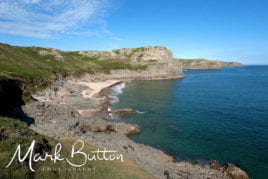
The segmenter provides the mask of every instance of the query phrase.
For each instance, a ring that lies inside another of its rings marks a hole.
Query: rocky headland
[[[158,46],[147,46],[149,47],[132,48],[128,48],[118,49],[110,51],[80,51],[79,54],[84,55],[90,58],[96,58],[102,61],[115,60],[121,62],[127,62],[133,65],[137,65],[146,67],[145,70],[140,70],[136,71],[130,70],[114,70],[110,71],[110,75],[105,77],[111,79],[125,79],[129,80],[129,79],[133,80],[142,79],[161,79],[178,78],[183,76],[182,68],[182,64],[178,60],[174,59],[171,51],[164,47]]]
[[[180,60],[183,69],[186,70],[199,70],[216,69],[220,69],[226,67],[237,67],[242,66],[242,64],[238,62],[225,62],[217,60],[198,59],[178,59],[179,62]]]

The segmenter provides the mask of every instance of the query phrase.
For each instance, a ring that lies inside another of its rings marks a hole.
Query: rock
[[[127,135],[131,135],[140,134],[140,130],[136,127],[132,125],[129,125],[127,129]]]
[[[97,132],[106,132],[107,128],[107,126],[105,125],[102,125],[98,126],[98,127],[96,131]]]
[[[39,51],[39,55],[45,56],[50,55],[54,56],[55,58],[55,60],[62,61],[64,61],[64,59],[59,50],[53,48],[50,48],[42,50]]]
[[[114,126],[112,125],[108,125],[107,127],[107,131],[110,132],[116,132],[116,130]]]
[[[109,132],[107,133],[113,132],[117,132],[115,128],[112,124],[108,124],[104,122],[103,124],[98,124],[98,126],[93,126],[95,125],[91,126],[94,128],[90,130],[93,130],[91,131],[100,132]]]
[[[219,170],[219,172],[222,167],[219,163],[215,161],[211,161],[210,164],[210,168],[217,170]]]
[[[224,173],[232,179],[249,179],[249,178],[246,172],[237,167],[233,164],[229,163],[227,165],[223,166],[219,164],[219,163],[215,161],[211,161],[210,164],[210,168],[220,171]]]
[[[124,109],[114,110],[112,113],[117,115],[123,118],[129,115],[136,114],[138,113],[134,110],[129,108]]]
[[[84,133],[85,133],[92,130],[90,125],[82,125],[80,129],[81,132]]]
[[[76,111],[70,111],[69,116],[71,118],[77,118],[81,115]]]
[[[249,179],[249,177],[245,171],[244,171],[232,164],[228,163],[225,170],[228,174],[229,177],[230,175],[230,178],[235,179]]]

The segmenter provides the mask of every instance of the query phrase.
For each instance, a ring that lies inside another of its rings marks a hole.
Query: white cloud
[[[80,34],[93,35],[97,33],[95,31],[93,34],[92,30],[85,31],[78,28],[84,27],[88,23],[94,20],[102,15],[109,6],[108,0],[68,0],[70,1],[62,0],[1,0],[0,5],[0,33],[19,35],[33,37],[42,38],[46,38],[51,37],[56,34],[60,34],[64,33],[69,34]]]

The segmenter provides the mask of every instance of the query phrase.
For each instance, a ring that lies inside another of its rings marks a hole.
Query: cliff
[[[124,78],[133,79],[153,79],[176,78],[182,76],[182,66],[180,62],[173,58],[173,55],[171,51],[164,47],[158,46],[146,46],[148,47],[132,48],[127,48],[117,49],[110,51],[80,51],[79,54],[86,56],[90,58],[95,58],[101,61],[118,61],[130,63],[131,65],[146,66],[146,70],[141,71],[141,70],[137,71],[125,70],[120,69],[116,70],[112,70],[110,77],[113,79],[120,79]]]
[[[224,67],[233,67],[242,66],[242,64],[237,62],[225,62],[216,60],[198,59],[178,59],[181,63],[183,67],[183,69],[187,70],[188,69],[199,69],[203,70],[208,69],[220,69]]]
[[[113,59],[120,59],[127,60],[133,63],[148,62],[165,62],[168,60],[172,60],[173,58],[172,52],[165,47],[159,46],[146,46],[148,47],[131,48],[127,48],[117,49],[110,51],[80,51],[80,54],[82,54],[92,58],[97,58],[102,60]]]

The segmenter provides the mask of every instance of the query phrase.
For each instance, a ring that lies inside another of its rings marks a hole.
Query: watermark
[[[58,173],[63,172],[95,172],[96,168],[97,167],[82,167],[76,168],[78,167],[43,167],[42,166],[41,171],[58,172]]]
[[[123,155],[118,153],[118,151],[114,150],[108,150],[105,148],[102,150],[98,149],[87,153],[83,151],[85,145],[83,141],[81,140],[76,141],[72,146],[70,153],[69,158],[62,157],[61,150],[62,152],[62,145],[61,143],[57,143],[53,152],[50,155],[47,151],[43,156],[39,153],[34,153],[34,150],[36,142],[34,139],[23,157],[21,154],[21,145],[19,144],[16,149],[13,156],[10,161],[6,166],[6,168],[10,167],[17,157],[18,162],[21,163],[26,161],[27,158],[28,162],[28,166],[31,171],[34,172],[33,163],[42,162],[49,160],[55,163],[63,161],[66,161],[70,166],[71,167],[80,168],[85,166],[88,162],[100,160],[101,161],[111,161],[118,160],[122,162],[124,162]],[[80,162],[73,162],[76,157],[80,157],[82,159],[78,161]]]

